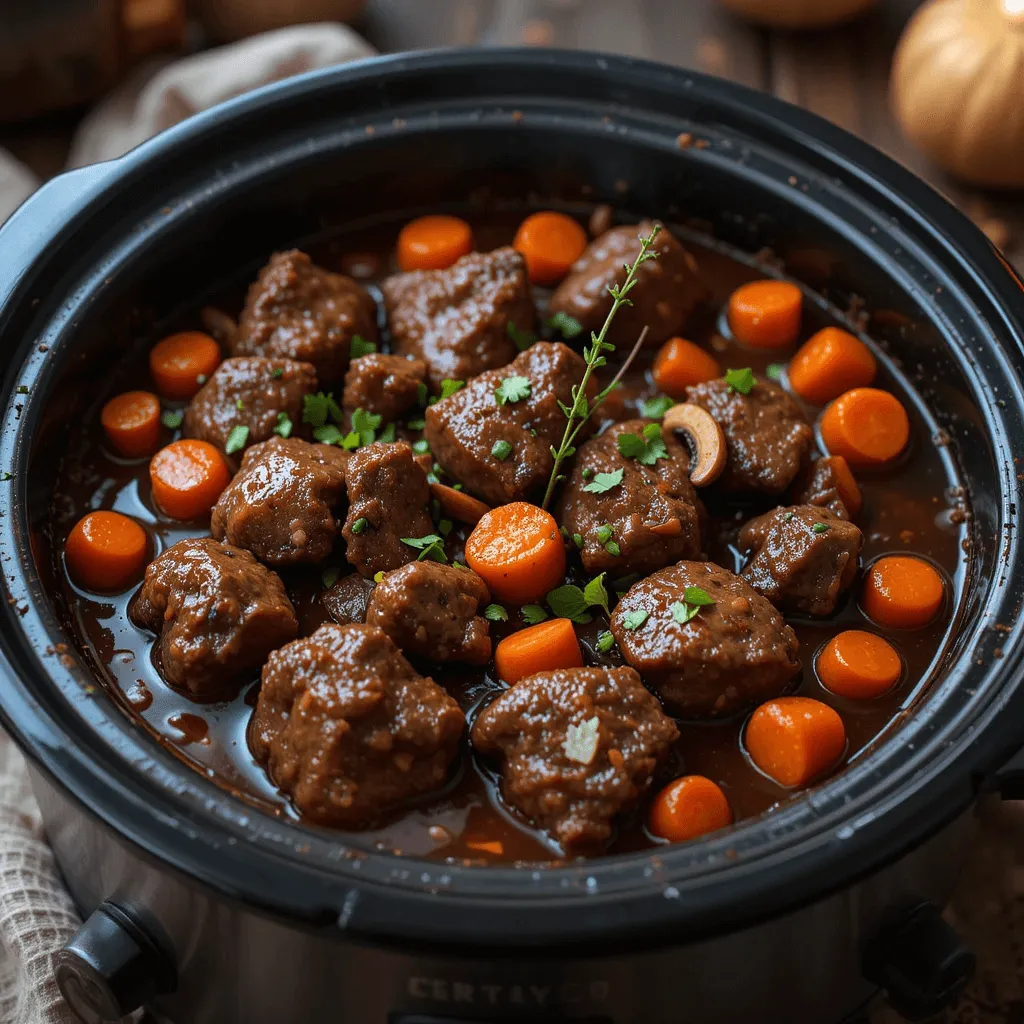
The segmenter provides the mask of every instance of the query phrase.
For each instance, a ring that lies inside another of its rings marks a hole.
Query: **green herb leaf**
[[[29,389],[26,385],[18,385],[16,389],[16,393],[20,395],[26,395],[30,394]]]
[[[619,545],[615,540],[610,540],[604,544],[605,551],[614,557],[619,557],[621,554],[621,550]]]
[[[430,534],[419,538],[401,538],[402,543],[420,551],[417,561],[432,560],[446,563],[448,560],[443,547],[443,538],[437,534]]]
[[[336,445],[347,439],[341,433],[337,426],[333,424],[325,424],[314,428],[312,433],[315,440],[321,443]],[[358,435],[355,436],[356,446],[358,445]]]
[[[350,451],[358,449],[361,444],[360,435],[356,432],[352,431],[344,435],[339,444],[346,450]],[[314,435],[317,433],[314,430]]]
[[[770,379],[777,382],[781,381],[787,364],[777,363],[771,363],[766,367],[765,375]]]
[[[571,339],[577,337],[583,330],[582,324],[575,318],[563,311],[558,311],[544,321],[546,327],[559,332],[564,339]]]
[[[609,631],[605,630],[600,633],[598,637],[596,646],[599,651],[606,654],[610,652],[615,645],[614,635]]]
[[[427,405],[428,395],[428,389],[426,383],[420,380],[417,385],[417,405],[421,407]]]
[[[602,608],[606,615],[610,615],[609,604],[609,596],[603,580],[607,574],[603,572],[588,582],[583,591],[584,598],[588,606],[594,606]]]
[[[583,592],[579,587],[572,585],[564,585],[549,592],[546,597],[547,603],[556,617],[569,618],[574,622],[583,623],[589,622],[591,617],[586,612],[588,605]]]
[[[795,514],[791,511],[787,511],[783,517],[785,522],[789,522],[793,520]]]
[[[724,378],[730,389],[743,395],[749,395],[756,382],[753,372],[750,368],[743,368],[741,369],[727,369]]]
[[[528,378],[521,376],[514,376],[503,379],[494,393],[498,405],[503,406],[508,403],[516,403],[528,397],[531,392],[531,385]]]
[[[242,425],[235,425],[230,431],[225,444],[225,452],[228,454],[233,454],[243,449],[247,442],[249,435],[249,427]]]
[[[812,527],[812,531],[816,534],[822,534],[828,531],[829,527],[829,524],[822,522],[815,522]]]
[[[235,405],[236,411],[241,412],[245,410],[245,406],[243,400],[239,398],[240,399],[236,399]]]
[[[646,622],[649,616],[649,612],[644,609],[637,609],[626,613],[623,618],[623,624],[626,629],[630,631],[635,631]]]
[[[515,344],[519,351],[524,351],[537,341],[537,336],[534,332],[526,330],[522,331],[516,328],[515,324],[509,321],[506,330],[508,335]]]
[[[578,725],[570,724],[566,730],[566,737],[562,745],[565,755],[569,760],[585,765],[591,764],[595,757],[599,746],[600,719],[596,715]]]
[[[421,438],[415,441],[412,446],[414,453],[419,454],[427,454],[431,452],[430,444],[426,440]]]
[[[382,570],[375,573],[373,579],[375,583],[381,583],[384,575],[384,571]]]
[[[370,413],[358,407],[352,414],[352,431],[359,435],[360,446],[364,446],[374,443],[376,436],[376,430],[380,427],[382,420],[382,415]]]
[[[588,467],[584,467],[581,472],[581,475],[583,479],[588,481],[594,477],[595,473],[594,469]]]
[[[658,395],[652,398],[643,400],[640,404],[640,412],[643,417],[653,419],[659,419],[663,418],[665,414],[675,403],[670,397],[663,395]]]
[[[350,345],[350,358],[355,359],[366,355],[376,353],[377,347],[375,343],[368,341],[357,334],[352,337]]]
[[[330,589],[336,583],[340,576],[340,569],[337,567],[328,567],[323,571],[321,579],[324,589]]]
[[[699,614],[700,610],[700,606],[678,602],[674,602],[669,608],[675,621],[681,624],[687,623]]]
[[[598,527],[596,532],[599,543],[603,544],[610,540],[613,535],[613,528],[607,524]]]
[[[495,622],[504,622],[508,620],[508,614],[505,608],[501,604],[492,603],[485,608],[483,614],[485,619]]]
[[[326,423],[328,416],[328,396],[322,392],[305,395],[303,399],[303,412],[302,421],[317,428]]]
[[[544,608],[539,605],[533,604],[528,604],[521,607],[521,613],[524,620],[530,625],[535,625],[547,619],[548,615]]]
[[[645,425],[642,436],[631,433],[623,433],[618,436],[617,442],[620,453],[627,458],[634,458],[642,464],[652,466],[660,459],[668,457],[667,449],[662,434],[660,425],[656,423]]]
[[[169,429],[174,430],[181,426],[184,414],[182,410],[164,410],[161,415],[161,422],[163,426]]]
[[[684,591],[684,601],[688,604],[700,607],[713,605],[716,601],[702,588],[694,586],[689,586]]]
[[[427,548],[432,545],[440,542],[442,539],[438,534],[430,534],[416,538],[401,538],[401,542],[415,549],[420,550]]]
[[[444,379],[441,383],[440,401],[450,397],[465,387],[465,381],[452,379]]]
[[[414,417],[406,421],[406,425],[409,430],[420,431],[424,429],[425,425],[425,419],[422,417]]]
[[[395,423],[390,423],[385,426],[378,439],[381,443],[394,443],[396,436],[396,427]]]
[[[585,485],[582,489],[586,492],[601,494],[606,493],[622,483],[624,471],[621,467],[613,472],[607,473],[597,473],[591,482]]]
[[[284,374],[284,368],[280,367],[274,367],[271,372],[271,377],[274,379],[281,379]]]
[[[283,438],[287,438],[291,436],[294,426],[292,421],[287,413],[282,412],[277,415],[276,424],[273,429],[273,432]]]
[[[511,444],[504,440],[499,440],[492,445],[491,456],[500,461],[505,461],[512,453],[513,449]]]
[[[441,519],[438,523],[438,529],[442,536],[447,537],[450,533],[453,527],[453,522],[448,519]]]
[[[584,546],[584,540],[583,536],[579,533],[573,533],[572,538],[573,542],[576,547],[581,550]]]
[[[356,535],[361,534],[372,525],[366,517],[358,517],[351,527],[352,533]]]

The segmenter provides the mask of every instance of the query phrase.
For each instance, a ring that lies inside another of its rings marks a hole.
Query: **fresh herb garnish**
[[[236,411],[241,412],[245,410],[245,406],[243,400],[239,398],[240,399],[236,399],[235,405]]]
[[[596,646],[599,652],[606,654],[610,652],[615,645],[614,635],[608,630],[601,632],[598,637]]]
[[[376,353],[377,347],[375,343],[368,341],[357,334],[352,337],[350,345],[350,358],[355,359],[370,354]]]
[[[501,604],[492,603],[485,608],[483,614],[485,619],[495,622],[504,622],[508,620],[508,614],[505,608]]]
[[[589,765],[596,755],[599,744],[599,719],[596,715],[578,725],[570,724],[566,731],[566,737],[562,744],[564,753],[569,760],[585,765]]]
[[[591,621],[591,617],[587,612],[588,605],[583,592],[579,587],[572,585],[564,585],[549,592],[546,596],[547,603],[556,617],[569,619],[577,623],[584,624]]]
[[[425,425],[425,419],[422,417],[417,417],[406,420],[406,427],[411,430],[420,431],[424,429]]]
[[[230,431],[225,444],[225,452],[228,454],[233,454],[241,450],[245,447],[249,436],[249,427],[244,425],[235,425]]]
[[[642,435],[630,433],[623,433],[618,436],[617,442],[620,453],[627,458],[634,458],[643,465],[654,466],[659,459],[668,458],[668,454],[660,424],[652,423],[644,426]]]
[[[531,385],[528,378],[521,376],[514,376],[503,379],[494,393],[498,405],[503,406],[508,403],[516,403],[528,397],[531,392]]]
[[[791,511],[787,511],[783,517],[785,522],[792,521],[794,517],[794,513]]]
[[[583,591],[583,595],[588,605],[599,607],[604,611],[606,615],[610,615],[609,604],[609,596],[604,583],[605,573],[603,572],[587,583]]]
[[[160,420],[163,426],[169,429],[174,430],[182,425],[184,413],[180,410],[164,410],[161,415]]]
[[[428,400],[428,389],[426,383],[420,380],[417,385],[417,405],[422,407],[426,405]]]
[[[619,545],[615,540],[610,540],[604,544],[604,548],[606,552],[614,557],[619,557],[621,554],[621,550]]]
[[[29,389],[26,385],[18,385],[16,389],[16,393],[20,395],[26,395],[30,394]]]
[[[607,492],[622,483],[624,470],[620,468],[610,473],[599,473],[595,474],[592,481],[584,486],[583,491],[591,493],[602,494]]]
[[[537,336],[534,332],[526,330],[521,331],[509,320],[506,330],[509,337],[515,344],[519,351],[524,351],[537,341]]]
[[[599,526],[596,532],[599,543],[603,544],[610,540],[613,535],[613,529],[609,524],[604,524]]]
[[[559,332],[564,339],[571,339],[577,337],[583,330],[582,324],[575,318],[563,311],[559,311],[544,321],[545,327]]]
[[[521,611],[522,616],[528,625],[535,625],[547,619],[548,617],[547,613],[541,605],[531,604],[522,606]]]
[[[576,547],[581,550],[584,546],[584,540],[583,536],[579,533],[573,533],[572,538],[573,542]]]
[[[284,368],[280,367],[277,367],[271,370],[271,377],[274,379],[281,379],[284,374]]]
[[[453,524],[452,520],[446,519],[441,519],[438,523],[438,530],[442,536],[447,537],[453,528]]]
[[[766,368],[765,375],[770,379],[777,382],[781,380],[787,364],[777,363],[771,363]]]
[[[396,438],[396,426],[393,422],[386,425],[384,429],[381,433],[378,439],[379,442],[389,444],[394,442]]]
[[[505,461],[511,454],[513,450],[512,445],[508,442],[504,440],[499,440],[492,445],[491,456],[500,461]]]
[[[323,571],[321,579],[324,589],[330,589],[336,583],[340,576],[340,569],[337,567],[328,567]]]
[[[415,454],[429,454],[431,450],[429,443],[424,439],[421,438],[415,441],[411,446]]]
[[[682,602],[675,602],[669,607],[675,621],[682,624],[690,621],[698,615],[703,607],[712,605],[716,602],[703,588],[692,586],[685,589]]]
[[[380,570],[375,573],[373,577],[374,582],[378,583],[382,582],[384,574],[384,570]]]
[[[358,517],[351,527],[352,534],[361,535],[371,525],[367,517]]]
[[[460,390],[465,387],[465,381],[453,379],[443,379],[441,383],[441,392],[438,401],[449,398]]]
[[[635,631],[646,622],[649,616],[649,612],[644,609],[637,609],[626,613],[623,618],[623,624],[625,628],[630,631]]]
[[[352,433],[358,434],[360,447],[374,443],[376,436],[376,430],[380,427],[382,420],[382,415],[368,412],[358,407],[352,414]]]
[[[820,522],[815,522],[812,527],[812,531],[816,534],[821,534],[828,531],[829,527],[828,523]]]
[[[336,423],[342,422],[342,411],[335,401],[332,393],[317,392],[319,393],[305,395],[303,399],[303,410],[302,421],[314,427],[319,427],[326,423],[329,417]]]
[[[724,378],[727,384],[730,389],[745,396],[750,394],[756,382],[753,372],[750,368],[744,368],[740,369],[727,369]]]
[[[670,397],[663,395],[659,395],[643,400],[640,404],[639,409],[642,417],[652,419],[662,419],[666,413],[675,403]]]
[[[417,561],[421,561],[425,559],[446,563],[448,560],[443,548],[443,540],[441,536],[436,534],[430,534],[419,538],[401,538],[402,543],[420,551]]]
[[[336,445],[344,442],[345,437],[335,424],[324,424],[314,428],[312,433],[315,440],[321,443]],[[353,447],[358,447],[358,438],[356,435],[356,443]]]

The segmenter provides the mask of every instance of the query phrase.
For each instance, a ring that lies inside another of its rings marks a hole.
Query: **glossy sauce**
[[[857,757],[914,700],[941,649],[962,584],[964,511],[952,460],[919,402],[878,348],[880,371],[875,386],[893,391],[907,407],[912,426],[911,443],[895,465],[856,473],[865,505],[856,521],[864,533],[863,567],[885,552],[906,551],[928,558],[942,571],[948,589],[945,609],[928,628],[910,632],[884,630],[867,621],[858,608],[859,577],[834,616],[824,621],[787,617],[800,639],[803,672],[797,692],[831,703],[843,717],[849,742],[844,764]],[[129,622],[127,608],[134,591],[109,598],[79,591],[61,571],[65,598],[77,632],[99,675],[128,714],[140,719],[156,738],[191,766],[244,800],[287,818],[299,817],[251,756],[245,733],[259,688],[255,678],[231,701],[201,705],[166,686],[151,660],[152,637]],[[346,834],[347,841],[408,854],[482,862],[558,860],[559,850],[500,803],[496,768],[471,754],[467,741],[447,787],[367,831]],[[155,511],[149,487],[148,461],[117,458],[105,444],[97,412],[105,399],[125,389],[152,388],[145,369],[146,345],[115,369],[110,391],[97,399],[82,429],[74,432],[60,470],[54,501],[54,551],[61,552],[66,534],[81,515],[98,508],[114,509],[136,518],[150,533],[156,554],[184,537],[207,534],[209,523],[181,524],[162,518]],[[737,819],[755,815],[794,795],[754,769],[742,749],[742,718],[715,724],[680,723],[682,735],[657,785],[685,772],[706,775],[722,785]],[[845,628],[868,628],[892,640],[904,660],[904,673],[894,689],[878,700],[857,703],[832,696],[816,680],[813,665],[819,647]],[[713,289],[713,301],[690,320],[687,337],[710,348],[724,368],[749,366],[762,373],[773,359],[789,359],[791,349],[775,355],[741,349],[729,339],[719,312],[737,285],[764,275],[765,270],[711,242],[679,230]],[[394,271],[392,249],[400,222],[335,238],[310,253],[319,264],[358,276],[375,293],[371,279]],[[471,723],[476,710],[504,687],[486,671],[457,666],[420,666],[459,700]],[[713,560],[738,572],[743,562],[729,541],[744,521],[772,504],[709,507],[721,534],[706,545]],[[327,618],[319,602],[321,569],[281,571],[306,634]],[[657,392],[648,377],[652,351],[643,353],[608,406],[617,419],[636,415],[636,402]],[[479,250],[510,242],[520,217],[498,214],[474,225]],[[648,847],[656,842],[643,829],[644,804],[624,823],[609,852]],[[850,324],[811,295],[805,305],[801,342],[822,326]],[[597,653],[596,636],[608,625],[601,615],[577,630],[589,663],[618,664],[617,656]],[[522,624],[517,612],[510,609],[510,624],[491,624],[495,642]],[[234,289],[223,298],[223,307],[237,316],[243,291]],[[455,529],[448,553],[456,558],[464,536]],[[200,328],[197,317],[167,329]],[[549,292],[535,288],[535,296],[542,311]],[[346,566],[340,550],[328,564]],[[814,422],[819,411],[804,405],[809,421]],[[164,427],[164,444],[175,435]]]

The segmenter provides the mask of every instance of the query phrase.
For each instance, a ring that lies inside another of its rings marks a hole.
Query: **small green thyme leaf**
[[[321,443],[336,445],[344,440],[343,436],[338,428],[333,424],[324,424],[314,428],[312,433],[315,440]],[[356,437],[356,442],[358,445],[358,437]]]
[[[606,493],[622,483],[624,471],[621,467],[613,472],[607,473],[597,473],[591,482],[585,485],[582,489],[586,492],[601,494]]]
[[[352,432],[359,434],[360,445],[364,446],[374,443],[376,436],[376,431],[382,423],[382,415],[368,412],[358,407],[352,414]]]
[[[812,527],[812,531],[816,534],[822,534],[828,531],[829,527],[828,523],[820,522],[815,522]]]
[[[243,400],[239,398],[240,399],[236,399],[235,405],[236,411],[241,412],[245,410],[245,406]]]
[[[505,461],[512,453],[513,449],[511,444],[504,440],[498,440],[492,447],[490,455],[499,461]]]
[[[406,421],[406,425],[409,430],[420,431],[424,429],[425,425],[425,419],[422,417],[415,417]]]
[[[350,358],[355,359],[366,355],[376,353],[377,347],[375,343],[366,340],[357,334],[352,337],[350,345]]]
[[[249,427],[242,425],[235,425],[230,431],[225,444],[225,452],[228,454],[233,454],[243,449],[247,442],[249,435]]]
[[[581,550],[584,546],[584,540],[583,536],[579,533],[573,533],[572,538],[573,542],[576,547]]]
[[[330,589],[336,583],[340,576],[340,569],[337,567],[327,567],[322,574],[322,584],[325,589]]]
[[[396,438],[396,426],[394,423],[390,423],[385,426],[378,439],[381,443],[393,443]]]
[[[604,544],[604,548],[606,552],[614,557],[619,557],[621,554],[621,550],[619,545],[615,540],[610,540]]]
[[[630,631],[635,631],[646,622],[649,616],[649,612],[644,609],[637,609],[626,613],[623,618],[623,624],[626,629]]]
[[[293,431],[294,425],[287,413],[282,412],[277,415],[276,424],[273,429],[274,433],[284,438],[290,437]]]
[[[684,624],[690,621],[700,613],[700,606],[678,602],[674,602],[669,608],[675,621],[681,624]]]
[[[421,438],[415,441],[412,446],[414,453],[419,454],[427,454],[431,452],[430,444],[426,440]]]
[[[182,410],[164,410],[161,415],[161,422],[163,426],[169,429],[174,430],[181,426],[184,414]]]
[[[791,511],[787,511],[783,517],[785,522],[792,521],[794,517],[794,513]]]
[[[598,637],[596,646],[599,651],[606,654],[610,652],[615,645],[614,635],[609,631],[605,630],[600,633]]]
[[[274,379],[281,379],[284,374],[284,368],[280,367],[277,367],[271,370],[271,377]]]
[[[365,517],[358,517],[351,527],[352,534],[359,535],[370,527],[370,521]]]
[[[743,395],[749,395],[756,382],[753,372],[750,368],[743,368],[741,369],[727,369],[724,378],[730,389]]]
[[[440,399],[443,400],[449,398],[460,390],[465,387],[465,381],[453,379],[444,379],[441,383],[441,388]]]
[[[539,605],[533,604],[528,604],[521,607],[521,613],[524,620],[530,625],[535,625],[547,619],[548,615],[544,608]]]
[[[781,381],[784,372],[786,368],[786,364],[780,363],[771,363],[766,368],[765,375],[770,379],[777,382]]]
[[[485,608],[483,614],[485,619],[495,622],[504,622],[508,620],[508,614],[505,608],[501,604],[492,603]]]
[[[714,599],[702,588],[695,586],[689,586],[684,591],[684,601],[688,604],[702,607],[715,604]]]
[[[503,379],[494,393],[498,406],[503,406],[509,403],[515,403],[521,401],[529,396],[531,392],[531,385],[528,378],[521,376],[514,376]]]
[[[564,339],[571,339],[577,337],[583,330],[582,324],[575,318],[563,311],[558,311],[544,321],[545,327],[559,332]]]

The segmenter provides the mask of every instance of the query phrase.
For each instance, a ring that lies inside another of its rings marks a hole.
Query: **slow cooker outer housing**
[[[521,955],[543,943],[573,955],[687,942],[733,931],[812,903],[892,863],[956,818],[1021,740],[1020,636],[991,630],[1014,622],[1024,583],[1015,526],[1017,483],[1013,460],[1023,438],[1021,283],[968,220],[928,187],[874,150],[804,111],[727,83],[650,63],[574,52],[454,51],[389,58],[317,73],[258,92],[191,120],[118,161],[66,175],[41,190],[0,232],[0,340],[8,357],[0,465],[13,475],[0,494],[0,545],[8,600],[1,611],[5,723],[31,757],[63,817],[47,824],[58,835],[69,808],[78,808],[164,866],[220,895],[322,934],[405,947]],[[105,366],[133,339],[158,336],[160,324],[225,280],[253,273],[268,252],[373,213],[454,205],[484,188],[489,202],[606,201],[630,212],[705,220],[718,236],[753,253],[767,244],[788,260],[789,271],[838,300],[856,293],[892,314],[876,329],[950,435],[973,510],[968,588],[931,687],[887,741],[878,743],[840,776],[772,814],[704,842],[553,870],[473,869],[393,858],[267,816],[231,798],[150,742],[96,686],[45,583],[52,569],[45,519],[64,430],[98,394]],[[73,883],[77,867],[65,846],[61,864]]]

